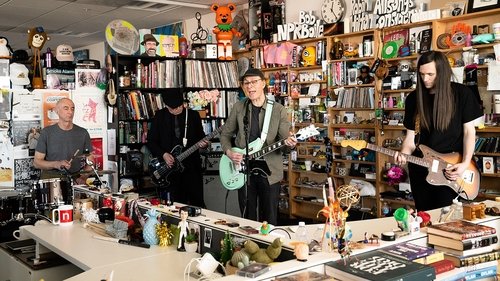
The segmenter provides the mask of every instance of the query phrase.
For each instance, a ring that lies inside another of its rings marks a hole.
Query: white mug
[[[24,228],[27,226],[26,225],[20,226],[18,230],[13,231],[13,237],[18,240],[22,240],[29,239],[28,234],[27,236],[26,232]]]
[[[63,205],[58,207],[58,209],[56,209],[52,210],[52,212],[53,224],[60,225],[71,225],[73,222],[73,205]],[[57,212],[57,217],[56,215]]]

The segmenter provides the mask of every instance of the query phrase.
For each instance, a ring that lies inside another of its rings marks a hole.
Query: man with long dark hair
[[[454,181],[460,178],[469,165],[474,152],[475,138],[475,130],[473,121],[483,114],[480,106],[472,91],[462,84],[451,82],[452,72],[448,59],[442,52],[430,51],[421,55],[417,63],[418,79],[416,90],[409,94],[405,102],[405,114],[404,125],[407,131],[402,147],[401,152],[394,155],[395,163],[406,164],[406,158],[403,154],[423,157],[422,153],[418,148],[418,144],[423,144],[440,153],[460,152],[462,156],[461,162],[451,165],[444,170],[444,174],[447,179]],[[432,185],[427,182],[428,168],[408,163],[410,182],[416,209],[420,211],[443,207],[451,204],[457,193],[449,187]]]

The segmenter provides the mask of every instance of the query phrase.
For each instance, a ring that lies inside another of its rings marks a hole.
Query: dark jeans
[[[272,185],[269,185],[268,179],[260,174],[256,175],[252,174],[250,177],[249,187],[247,192],[245,192],[245,186],[244,186],[238,190],[238,199],[241,213],[244,218],[256,221],[266,221],[273,225],[277,225],[278,209],[278,201],[280,184],[276,183]],[[245,209],[246,202],[249,202]],[[259,210],[257,215],[257,209]],[[246,200],[248,196],[248,201]]]

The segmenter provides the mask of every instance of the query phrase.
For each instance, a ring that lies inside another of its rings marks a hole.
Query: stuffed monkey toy
[[[38,89],[43,88],[42,71],[40,60],[40,54],[41,50],[46,42],[51,39],[47,35],[42,27],[35,27],[28,30],[28,46],[32,49],[33,55],[33,88]]]
[[[216,13],[216,21],[217,25],[213,28],[213,32],[216,36],[217,43],[218,47],[218,56],[219,60],[232,60],[232,41],[233,35],[240,38],[241,33],[236,30],[231,24],[233,20],[231,13],[235,11],[236,7],[234,4],[230,3],[225,6],[221,6],[217,4],[212,4],[211,10]]]

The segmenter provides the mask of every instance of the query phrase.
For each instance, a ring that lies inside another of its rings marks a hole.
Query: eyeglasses
[[[254,86],[255,87],[259,81],[263,80],[262,79],[258,79],[256,80],[248,81],[244,81],[243,84],[244,87]]]

